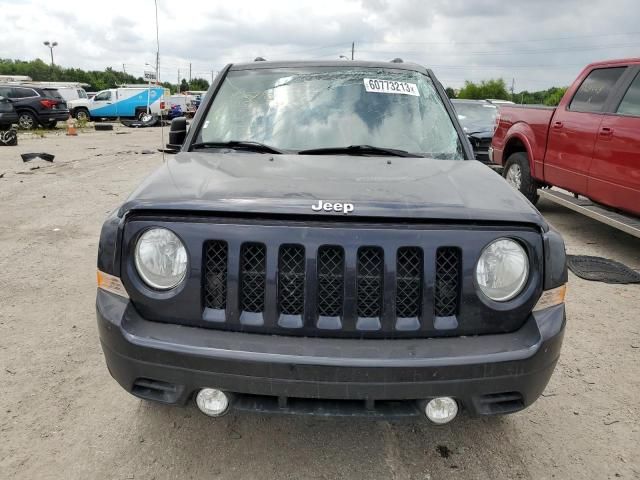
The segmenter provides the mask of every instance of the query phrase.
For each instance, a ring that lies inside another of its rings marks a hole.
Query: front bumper
[[[365,412],[375,412],[378,405],[388,407],[386,412],[418,413],[417,401],[438,396],[453,396],[465,410],[476,415],[508,413],[522,409],[534,402],[543,391],[553,371],[560,353],[565,323],[564,304],[533,313],[519,331],[506,334],[448,338],[375,340],[289,337],[205,329],[147,321],[138,314],[129,300],[98,289],[96,308],[101,342],[110,373],[125,390],[139,397],[174,404],[184,404],[202,387],[214,387],[235,394],[235,407],[284,413],[353,413],[353,403],[362,403]],[[331,409],[326,402],[315,409],[308,401],[331,400]],[[402,400],[410,409],[397,409]],[[305,405],[296,411],[295,405]]]

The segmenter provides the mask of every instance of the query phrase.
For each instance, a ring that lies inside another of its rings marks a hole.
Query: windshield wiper
[[[303,155],[325,155],[346,153],[352,155],[381,155],[403,157],[423,157],[423,155],[409,152],[405,150],[379,147],[368,145],[351,145],[344,147],[331,147],[321,148],[302,150],[296,153]]]
[[[249,141],[239,141],[233,140],[226,142],[202,142],[193,144],[191,149],[218,148],[228,148],[240,150],[244,150],[264,153],[283,154],[284,152],[268,145],[257,142]]]

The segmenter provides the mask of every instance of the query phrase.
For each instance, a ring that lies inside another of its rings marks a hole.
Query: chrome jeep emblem
[[[332,203],[326,202],[319,200],[317,204],[311,206],[312,210],[318,212],[322,211],[327,212],[335,212],[340,213],[347,214],[354,211],[354,205],[350,203]]]

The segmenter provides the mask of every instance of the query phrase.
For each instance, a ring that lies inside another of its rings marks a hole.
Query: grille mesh
[[[343,312],[344,278],[344,252],[342,248],[333,246],[328,246],[319,248],[318,257],[318,313],[322,316],[329,316],[334,317],[341,316]]]
[[[422,253],[421,249],[413,247],[403,247],[398,250],[396,267],[397,275],[396,312],[397,317],[419,317],[421,312],[422,287],[423,269]]]
[[[436,264],[435,306],[435,315],[441,317],[452,316],[456,314],[458,310],[460,257],[460,253],[459,249],[452,247],[445,247],[437,249]]]
[[[383,253],[378,247],[364,247],[358,250],[357,283],[357,308],[359,317],[379,317],[381,313],[382,295]]]
[[[281,314],[302,315],[304,307],[305,255],[304,247],[297,245],[290,245],[286,246],[282,246],[279,251],[279,269],[278,273],[279,293],[279,302]]]
[[[251,243],[245,243],[242,249],[241,274],[241,307],[243,311],[256,313],[264,311],[265,284],[266,270],[265,266],[266,262],[266,249],[263,244]]]
[[[227,285],[227,277],[228,247],[226,242],[220,241],[208,242],[205,251],[205,307],[215,309],[226,309]]]

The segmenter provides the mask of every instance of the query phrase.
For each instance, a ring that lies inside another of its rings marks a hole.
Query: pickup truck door
[[[603,117],[603,110],[610,95],[627,67],[593,69],[585,78],[569,103],[556,109],[550,123],[544,165],[544,180],[552,184],[580,194],[587,195],[588,177],[599,127]]]
[[[115,96],[115,92],[111,90],[105,90],[97,93],[91,100],[89,107],[91,117],[113,117],[117,116],[116,106],[114,104],[116,100],[114,97]]]
[[[611,113],[605,114],[600,126],[589,174],[587,195],[593,200],[640,216],[640,67],[630,67],[628,88],[622,88],[611,108]]]

